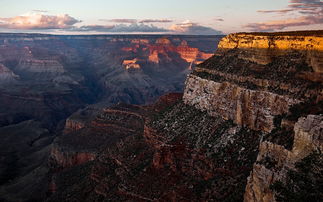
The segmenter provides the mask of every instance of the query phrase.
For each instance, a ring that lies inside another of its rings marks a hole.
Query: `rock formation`
[[[203,50],[192,48],[193,42],[188,38],[184,40],[161,37],[157,37],[150,41],[134,39],[124,37],[109,39],[109,45],[122,42],[128,45],[118,49],[126,54],[110,66],[140,64],[140,71],[123,68],[109,70],[101,80],[105,89],[109,96],[103,97],[108,105],[104,106],[88,107],[75,113],[66,121],[64,132],[56,138],[51,148],[49,182],[49,196],[46,201],[244,201],[277,201],[284,199],[291,201],[299,200],[307,194],[313,202],[323,194],[317,187],[322,180],[314,178],[322,172],[322,154],[323,100],[321,62],[323,31],[309,32],[263,33],[244,33],[228,35],[220,43],[219,48],[212,57],[197,66],[186,78],[184,94],[174,93],[163,96],[156,103],[147,105],[109,104],[118,101],[134,103],[136,99],[143,103],[153,97],[152,91],[177,89],[164,80],[153,82],[151,78],[157,79],[160,74],[173,78],[172,71],[186,71],[174,64],[198,63],[201,57],[207,57]],[[106,54],[102,49],[99,55],[89,55],[90,58],[100,58],[106,62],[112,62],[103,56],[116,57],[117,53]],[[93,69],[102,69],[102,62],[94,63]],[[156,71],[147,71],[148,67],[156,67]],[[165,82],[163,88],[157,87],[161,82]],[[289,191],[285,195],[280,190]],[[295,193],[290,199],[290,193]]]
[[[0,201],[17,201],[22,200],[43,201],[47,191],[47,182],[53,176],[47,175],[49,170],[55,172],[69,169],[76,165],[80,166],[90,160],[96,159],[98,152],[95,148],[102,148],[106,145],[132,134],[132,131],[123,126],[129,122],[115,124],[99,125],[105,121],[96,119],[97,112],[102,112],[102,108],[121,102],[132,104],[138,104],[151,103],[164,93],[182,91],[185,78],[189,72],[188,68],[190,64],[180,57],[178,53],[172,52],[166,57],[158,55],[158,64],[149,62],[149,45],[165,49],[170,45],[166,43],[156,43],[160,36],[131,35],[127,36],[60,36],[37,34],[0,34],[0,130],[9,128],[17,133],[14,137],[26,136],[27,142],[7,141],[7,135],[0,134],[0,139],[4,144],[8,144],[9,151],[2,150],[0,154]],[[188,46],[196,48],[201,52],[213,53],[221,36],[214,38],[206,36],[166,36],[168,41],[177,46],[183,40],[187,41]],[[40,137],[39,142],[32,132],[27,132],[29,121],[32,121],[31,127],[47,130],[46,138]],[[104,135],[111,125],[116,127],[114,131],[124,128],[120,133],[111,134],[110,139]],[[137,62],[132,62],[123,65],[123,61],[128,61],[135,58]],[[203,38],[205,41],[195,42],[197,38]],[[26,158],[36,157],[30,161],[30,166]],[[56,189],[55,184],[51,182],[51,189]],[[47,166],[47,159],[51,151],[51,157]],[[16,194],[18,189],[23,189],[20,194]],[[17,170],[11,169],[17,164]],[[87,143],[93,148],[86,148]],[[123,113],[119,116],[129,117]],[[54,137],[58,138],[53,142]]]
[[[260,34],[247,34],[245,33],[231,34],[224,38],[219,45],[219,49],[221,49],[224,53],[226,50],[237,49],[240,51],[239,58],[250,60],[255,62],[259,64],[267,64],[273,61],[274,58],[278,56],[288,54],[288,52],[296,51],[303,52],[306,58],[308,64],[312,67],[314,72],[323,73],[323,54],[322,56],[323,48],[323,40],[320,32],[315,33],[315,32],[311,35],[310,33],[294,32],[296,33]]]
[[[323,143],[321,138],[323,134],[323,115],[307,115],[309,116],[300,118],[293,128],[295,133],[293,146],[291,151],[286,149],[282,146],[266,141],[260,143],[257,160],[253,167],[253,170],[248,179],[248,184],[246,188],[245,201],[264,201],[262,202],[276,201],[274,191],[269,187],[277,181],[285,181],[287,170],[295,168],[295,164],[315,151],[322,151],[323,147]]]
[[[17,80],[18,78],[19,80],[19,76],[15,74],[9,69],[7,67],[0,63],[0,83],[4,84],[5,83],[11,83]]]
[[[76,129],[76,135],[83,134],[82,130],[92,131],[87,133],[94,137],[101,129],[109,132],[100,136],[110,137],[117,128],[121,131],[134,129],[133,124],[137,126],[134,132],[125,136],[121,135],[115,143],[104,143],[96,148],[102,148],[95,158],[66,170],[56,173],[53,182],[56,188],[48,201],[91,201],[102,200],[125,201],[243,201],[274,201],[278,198],[287,197],[274,188],[285,184],[290,178],[290,172],[303,172],[299,166],[304,159],[311,158],[312,153],[322,151],[322,76],[317,63],[312,63],[310,57],[315,46],[322,38],[322,32],[316,32],[311,41],[309,32],[299,33],[284,33],[266,34],[258,33],[229,35],[222,40],[216,54],[199,65],[195,69],[187,78],[183,95],[171,94],[163,97],[155,104],[139,107],[118,105],[101,111],[95,119],[81,129]],[[171,48],[171,42],[163,39],[157,42]],[[168,52],[163,49],[153,49],[158,52],[156,58]],[[198,53],[182,54],[187,58],[198,55]],[[69,141],[63,140],[71,136],[61,136],[61,145]],[[317,192],[313,191],[312,198],[318,197]],[[81,144],[87,149],[92,144]],[[187,43],[183,42],[179,46],[185,47]],[[319,52],[320,45],[314,50]],[[69,176],[69,181],[62,180]],[[268,48],[264,44],[272,44]],[[320,153],[317,158],[323,158]]]

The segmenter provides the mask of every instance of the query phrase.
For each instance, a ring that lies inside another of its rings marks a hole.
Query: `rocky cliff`
[[[221,40],[218,51],[214,57],[196,68],[193,74],[188,77],[184,94],[184,102],[194,106],[202,110],[206,110],[211,114],[219,114],[225,119],[230,119],[239,124],[244,125],[257,130],[262,130],[268,132],[274,128],[274,117],[278,115],[286,114],[290,107],[298,103],[313,99],[321,100],[323,91],[321,87],[322,77],[318,63],[308,63],[309,52],[316,51],[321,55],[322,41],[322,36],[301,36],[301,32],[298,36],[288,36],[288,33],[269,35],[269,36],[253,34],[235,34],[229,35]],[[252,60],[249,58],[256,58],[261,60],[263,51],[272,52],[270,55],[266,55],[267,61],[258,61]]]
[[[259,135],[262,134],[257,160],[249,177],[244,197],[244,201],[262,201],[291,200],[290,196],[283,195],[279,190],[273,188],[276,182],[285,184],[290,177],[290,170],[298,170],[294,167],[299,164],[313,152],[319,152],[319,159],[321,159],[322,135],[322,106],[323,81],[322,66],[323,32],[319,31],[312,33],[307,32],[291,33],[273,33],[269,34],[259,33],[251,33],[231,34],[221,40],[215,56],[198,66],[192,74],[187,77],[183,99],[185,103],[207,112],[214,117],[218,115],[227,120],[231,120],[240,125],[259,131]],[[293,194],[300,197],[295,191],[300,187],[294,187]],[[296,197],[293,199],[300,200]]]
[[[301,52],[305,55],[307,63],[312,67],[314,72],[323,73],[323,54],[322,56],[323,48],[323,43],[322,34],[318,31],[311,34],[308,32],[293,32],[265,34],[249,34],[245,33],[231,34],[224,38],[219,45],[220,52],[225,52],[229,50],[235,49],[239,49],[239,58],[250,60],[255,62],[259,64],[267,64],[273,61],[274,58],[278,56],[285,55],[291,52],[296,51]]]
[[[220,48],[215,55],[199,65],[187,78],[183,97],[179,94],[172,94],[162,97],[157,103],[146,106],[117,105],[101,111],[95,119],[81,126],[78,121],[65,125],[75,133],[60,136],[58,147],[63,148],[66,143],[71,144],[64,149],[68,154],[68,148],[77,148],[71,140],[76,141],[74,135],[79,136],[77,140],[86,139],[82,145],[83,149],[94,148],[97,154],[95,158],[64,170],[55,174],[52,182],[55,188],[48,201],[100,201],[104,200],[123,201],[264,201],[295,201],[307,198],[313,201],[318,201],[322,193],[318,188],[322,179],[317,176],[322,174],[322,116],[323,112],[322,95],[322,74],[316,64],[309,62],[312,50],[320,54],[321,45],[312,45],[321,41],[322,33],[299,32],[301,33],[280,33],[270,34],[258,33],[229,35],[220,42]],[[92,147],[89,142],[98,138],[101,146]],[[172,47],[171,41],[163,39],[156,42]],[[117,141],[101,141],[117,134]],[[260,44],[279,44],[274,49]],[[123,136],[120,131],[130,132]],[[55,159],[55,151],[51,154]],[[258,61],[249,58],[258,58]]]

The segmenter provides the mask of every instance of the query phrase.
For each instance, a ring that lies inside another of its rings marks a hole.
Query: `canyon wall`
[[[184,95],[183,97],[184,103],[191,105],[201,110],[206,111],[212,116],[220,115],[227,120],[232,120],[239,125],[243,125],[256,130],[261,130],[269,132],[274,128],[274,117],[288,112],[289,107],[300,102],[300,100],[295,99],[265,91],[259,91],[246,88],[227,82],[217,82],[199,77],[194,75],[191,75],[187,77]]]
[[[187,77],[183,100],[187,104],[206,112],[212,116],[220,116],[227,120],[231,120],[240,125],[259,131],[259,135],[263,135],[259,147],[259,153],[249,178],[244,197],[244,201],[274,201],[283,194],[277,192],[271,187],[278,182],[285,183],[290,170],[297,170],[294,165],[299,165],[302,160],[313,153],[322,151],[322,114],[322,88],[323,76],[322,72],[323,32],[317,31],[312,35],[306,32],[292,33],[251,33],[231,34],[221,40],[217,51],[214,56],[198,66],[192,74]]]
[[[323,133],[323,115],[307,115],[309,116],[300,118],[294,127],[294,132],[295,132],[292,150],[287,150],[282,146],[266,141],[260,143],[258,156],[256,162],[253,167],[253,170],[250,175],[246,189],[245,198],[244,196],[245,201],[256,201],[267,202],[276,201],[273,190],[269,187],[277,181],[283,181],[285,180],[288,169],[295,169],[295,164],[312,153],[313,152],[322,151],[323,147],[322,137]]]

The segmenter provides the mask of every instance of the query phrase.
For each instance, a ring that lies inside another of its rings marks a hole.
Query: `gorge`
[[[9,40],[4,40],[0,57],[0,77],[5,85],[16,86],[2,90],[0,102],[4,104],[1,134],[14,133],[17,137],[22,136],[28,140],[21,140],[35,146],[23,160],[38,158],[44,159],[32,163],[40,165],[20,171],[10,171],[12,176],[19,174],[21,178],[3,179],[4,185],[0,190],[1,200],[13,201],[25,198],[35,201],[227,201],[295,201],[300,200],[319,201],[322,195],[322,186],[323,160],[321,152],[323,148],[323,30],[273,33],[239,33],[226,36],[211,36],[198,38],[187,36],[129,38],[122,36],[89,41],[88,36],[77,36],[72,40],[66,36],[57,43],[50,41],[50,50],[23,48],[17,49],[8,47]],[[15,166],[21,154],[14,152],[3,162],[7,165]],[[81,68],[77,65],[79,61],[78,53],[88,61]],[[63,45],[71,48],[59,48],[63,53],[59,55],[50,52]],[[10,50],[21,58],[18,62],[11,58]],[[38,59],[29,59],[34,50],[39,54]],[[38,42],[45,46],[53,36],[47,36],[45,41]],[[30,135],[22,135],[19,129],[23,127]],[[2,137],[3,141],[16,137],[7,135]],[[51,114],[48,121],[37,117],[47,117],[43,114]],[[38,82],[39,89],[27,87]],[[46,151],[49,155],[48,161],[44,162]],[[35,40],[46,36],[33,36]],[[101,48],[86,49],[95,45]],[[76,42],[82,49],[75,49]],[[31,39],[23,43],[35,43]],[[31,107],[24,109],[24,103]],[[6,168],[2,173],[9,173]],[[30,187],[18,192],[23,187]],[[48,135],[54,132],[59,134]]]

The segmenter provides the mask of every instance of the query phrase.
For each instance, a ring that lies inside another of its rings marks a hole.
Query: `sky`
[[[46,0],[0,0],[0,32],[27,32],[59,34],[133,34],[141,33],[152,34],[201,34],[205,35],[222,34],[226,34],[235,32],[274,31],[307,30],[312,30],[323,29],[323,0],[157,0]]]

